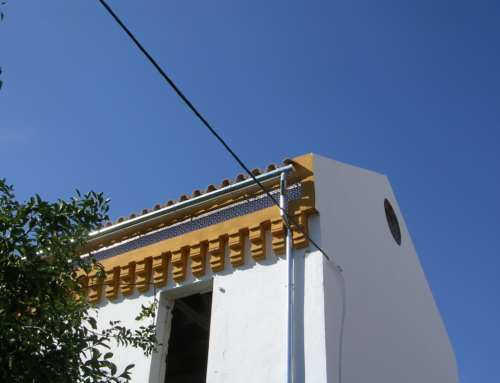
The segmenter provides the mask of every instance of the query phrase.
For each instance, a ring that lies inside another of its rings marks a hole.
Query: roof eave
[[[140,216],[123,222],[112,225],[90,233],[90,237],[89,244],[116,234],[146,224],[163,219],[168,216],[182,211],[227,197],[228,195],[238,193],[257,186],[255,181],[251,178],[228,186],[190,199]],[[283,172],[289,175],[294,174],[293,165],[287,165],[260,175],[255,177],[261,184],[269,183],[280,177]]]

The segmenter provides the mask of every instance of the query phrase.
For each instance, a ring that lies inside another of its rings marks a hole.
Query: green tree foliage
[[[119,372],[111,360],[112,353],[102,351],[110,348],[111,342],[116,341],[120,346],[140,347],[148,357],[157,346],[154,324],[132,331],[121,326],[116,322],[111,322],[108,329],[99,331],[92,316],[96,309],[87,302],[82,273],[103,272],[92,256],[82,257],[75,255],[75,250],[85,245],[89,232],[97,230],[107,218],[108,200],[104,200],[102,193],[90,192],[82,196],[77,190],[78,197],[69,202],[47,203],[37,196],[22,204],[15,200],[12,186],[8,186],[5,180],[0,180],[0,381],[5,383],[18,382],[26,383],[43,382],[71,383],[78,382],[121,382],[129,380],[131,365]],[[155,306],[144,308],[137,320],[154,317]]]

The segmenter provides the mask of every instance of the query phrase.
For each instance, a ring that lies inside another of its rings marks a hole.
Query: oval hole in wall
[[[388,200],[384,198],[384,206],[387,222],[391,233],[394,239],[398,245],[401,245],[401,233],[400,228],[397,217],[392,206]]]

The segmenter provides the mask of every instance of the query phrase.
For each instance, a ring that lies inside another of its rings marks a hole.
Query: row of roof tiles
[[[243,173],[239,173],[236,177],[234,181],[227,179],[222,180],[219,187],[213,184],[208,185],[204,192],[199,189],[195,189],[191,195],[184,194],[180,196],[178,200],[168,200],[165,205],[157,204],[151,209],[144,208],[140,213],[132,213],[128,218],[121,216],[115,223],[119,223],[138,217],[163,208],[171,206],[176,204],[199,196],[243,181],[251,177]],[[251,172],[255,177],[275,170],[279,168],[279,166],[271,162],[264,171],[258,168],[254,168]],[[293,163],[292,159],[288,158],[282,161],[281,167],[289,165]],[[115,222],[110,221],[104,226],[108,227],[114,225]]]

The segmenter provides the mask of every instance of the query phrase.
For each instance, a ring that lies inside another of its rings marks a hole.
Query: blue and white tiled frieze
[[[249,198],[185,220],[157,230],[119,243],[94,252],[93,253],[98,262],[121,254],[147,246],[172,238],[197,230],[217,224],[238,217],[262,210],[275,205],[274,201],[265,194]],[[290,201],[301,198],[301,187],[300,183],[295,183],[287,187],[287,200]],[[279,202],[279,190],[275,190],[269,193]]]

